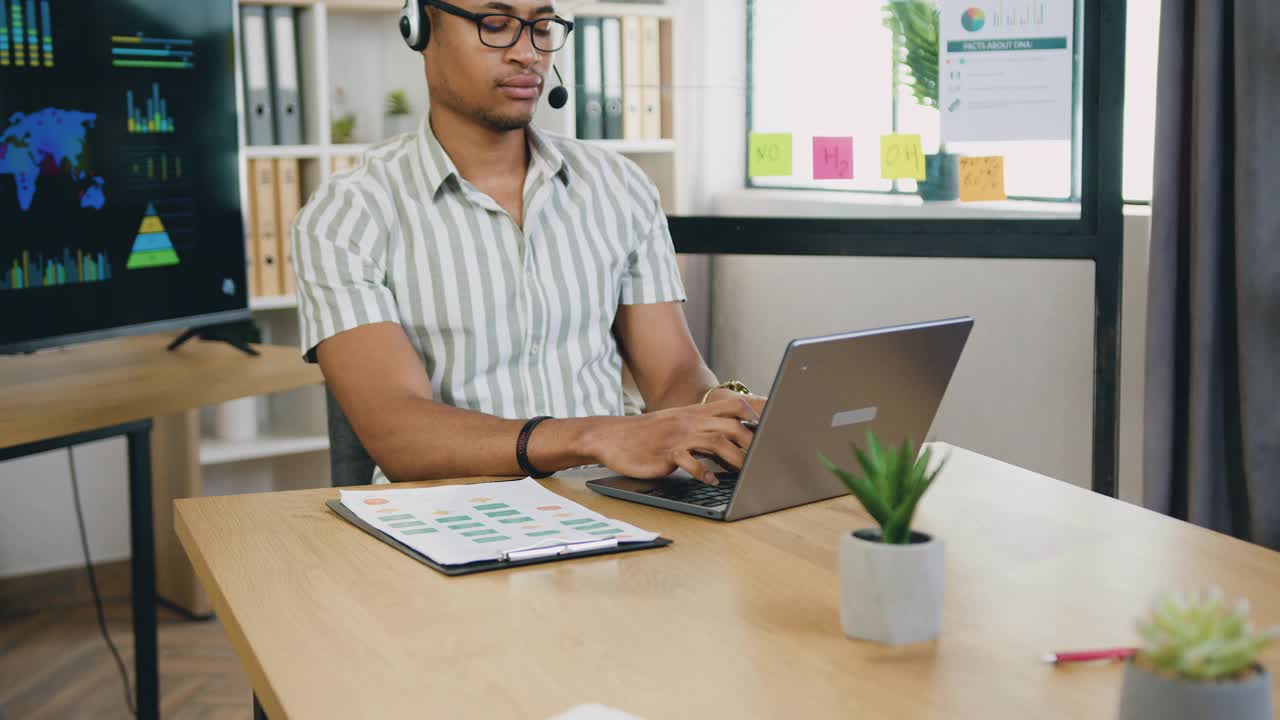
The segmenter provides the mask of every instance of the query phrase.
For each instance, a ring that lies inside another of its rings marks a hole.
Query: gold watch
[[[707,402],[712,392],[719,389],[727,389],[741,394],[748,395],[752,393],[742,382],[735,380],[730,380],[721,383],[707,390],[702,399],[702,405]]]

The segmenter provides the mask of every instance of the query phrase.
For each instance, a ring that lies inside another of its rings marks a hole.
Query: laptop
[[[599,494],[728,522],[847,494],[847,488],[819,462],[819,452],[841,467],[855,467],[850,442],[862,448],[869,428],[883,441],[896,444],[909,437],[917,446],[925,439],[974,323],[970,316],[944,320],[794,340],[789,343],[778,370],[764,410],[740,472],[720,468],[718,487],[701,483],[683,470],[662,479],[643,479],[615,476],[588,481],[585,485]]]

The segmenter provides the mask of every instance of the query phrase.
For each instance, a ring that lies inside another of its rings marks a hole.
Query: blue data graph
[[[159,82],[152,82],[150,95],[145,102],[145,107],[140,107],[135,100],[133,90],[126,91],[126,110],[128,114],[128,133],[133,134],[170,134],[175,132],[175,125],[173,117],[169,113],[167,99],[160,94]]]

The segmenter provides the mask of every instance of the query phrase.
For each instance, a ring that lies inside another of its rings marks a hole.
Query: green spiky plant
[[[909,437],[898,448],[882,446],[873,432],[868,431],[866,453],[855,445],[851,445],[856,460],[862,471],[860,475],[841,469],[819,452],[819,458],[825,467],[842,481],[878,524],[881,530],[881,542],[888,544],[909,544],[911,535],[911,520],[918,503],[946,462],[941,462],[930,471],[931,451],[927,448],[918,457]]]
[[[1197,593],[1189,597],[1179,593],[1169,593],[1158,597],[1153,606],[1151,616],[1138,622],[1138,631],[1143,643],[1134,661],[1140,665],[1172,677],[1203,682],[1243,679],[1257,667],[1257,655],[1280,634],[1280,626],[1257,632],[1248,620],[1248,602],[1242,598],[1233,609],[1225,604],[1221,589],[1214,587],[1207,593]]]
[[[892,0],[883,6],[883,23],[895,36],[894,64],[898,72],[895,76],[899,85],[909,88],[916,102],[923,107],[937,109],[939,104],[939,41],[940,11],[933,3],[926,0]]]
[[[386,115],[394,116],[409,115],[411,111],[409,100],[405,91],[401,90],[394,90],[388,93],[384,110]]]
[[[332,142],[338,144],[351,143],[353,139],[356,122],[356,116],[353,114],[348,114],[333,121],[331,127]]]

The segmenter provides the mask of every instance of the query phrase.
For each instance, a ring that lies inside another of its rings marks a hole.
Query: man
[[[681,468],[707,483],[717,482],[697,455],[718,456],[726,466],[740,467],[753,433],[740,421],[758,418],[764,399],[719,385],[692,342],[680,304],[685,298],[657,189],[631,161],[584,143],[542,133],[530,126],[555,51],[563,45],[569,29],[546,0],[462,1],[466,7],[435,0],[409,0],[425,4],[430,35],[423,56],[432,109],[417,133],[397,137],[370,150],[358,168],[331,178],[300,213],[293,232],[304,351],[315,361],[378,468],[374,482],[486,475],[543,474],[592,463],[635,477],[660,477]],[[622,417],[621,367],[625,358],[646,404],[646,415]]]

